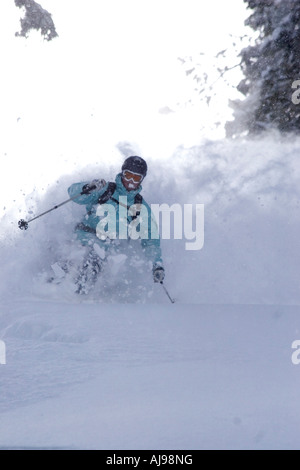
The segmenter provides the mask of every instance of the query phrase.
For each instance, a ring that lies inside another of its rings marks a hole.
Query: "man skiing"
[[[87,294],[94,286],[103,267],[103,261],[113,248],[123,243],[126,237],[126,243],[136,242],[136,226],[140,225],[140,242],[145,255],[152,263],[152,270],[154,282],[162,282],[165,276],[158,233],[154,237],[151,230],[156,223],[155,222],[149,206],[140,194],[142,188],[141,184],[147,173],[147,164],[140,156],[130,156],[124,162],[120,173],[116,176],[115,181],[106,183],[103,179],[97,179],[90,182],[82,182],[71,185],[67,190],[71,198],[80,193],[82,194],[73,201],[86,206],[86,214],[82,221],[76,225],[75,230],[77,238],[88,250],[76,281],[76,293],[81,294]],[[110,221],[114,222],[113,229],[109,231]],[[103,218],[104,213],[109,213],[111,218]],[[130,229],[135,235],[130,238]],[[141,229],[142,224],[145,230]]]

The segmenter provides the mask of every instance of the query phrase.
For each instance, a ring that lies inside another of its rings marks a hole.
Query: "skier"
[[[145,255],[152,263],[153,282],[162,282],[165,275],[161,253],[159,236],[152,237],[153,224],[157,227],[149,206],[140,194],[142,188],[141,184],[147,173],[147,165],[144,159],[138,156],[130,156],[124,162],[120,173],[116,175],[115,182],[106,182],[102,179],[96,179],[90,182],[75,183],[68,188],[68,192],[71,198],[79,193],[83,194],[73,201],[86,206],[86,214],[82,221],[76,225],[75,230],[77,238],[83,246],[87,247],[87,252],[75,283],[77,294],[86,294],[93,288],[102,269],[104,261],[113,248],[118,248],[121,244],[137,242],[128,236],[129,231],[141,223],[140,213],[147,214],[147,222],[145,226],[147,233],[143,233],[140,240]],[[110,224],[109,218],[103,219],[105,203],[106,212],[113,213],[111,220],[115,222],[114,230],[110,233],[106,230]],[[125,242],[123,233],[127,234]]]

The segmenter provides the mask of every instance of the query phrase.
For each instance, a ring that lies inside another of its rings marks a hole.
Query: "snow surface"
[[[112,260],[107,280],[100,279],[95,291],[85,298],[76,296],[69,281],[59,285],[47,283],[52,265],[60,259],[71,258],[77,262],[82,253],[72,239],[72,227],[80,219],[83,209],[72,202],[31,223],[25,233],[17,228],[19,218],[32,217],[68,198],[67,187],[73,182],[96,177],[113,178],[123,158],[106,164],[79,166],[42,189],[37,187],[24,199],[21,183],[13,201],[6,202],[1,219],[0,250],[2,263],[0,293],[0,339],[6,344],[6,364],[0,365],[0,448],[95,449],[299,449],[299,401],[300,367],[292,363],[292,342],[300,338],[299,248],[300,208],[299,181],[299,159],[300,141],[296,139],[282,140],[276,135],[257,140],[207,141],[194,148],[178,148],[172,157],[159,160],[148,159],[149,173],[143,184],[143,194],[148,203],[205,204],[205,242],[202,251],[185,251],[185,240],[161,240],[166,272],[165,284],[177,303],[171,304],[160,285],[155,285],[142,262],[132,265]]]

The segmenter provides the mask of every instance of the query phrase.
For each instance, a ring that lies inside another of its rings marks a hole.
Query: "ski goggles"
[[[142,181],[143,177],[142,175],[135,173],[132,172],[128,170],[124,170],[123,173],[122,172],[124,178],[128,181],[133,181],[135,183],[140,183]]]

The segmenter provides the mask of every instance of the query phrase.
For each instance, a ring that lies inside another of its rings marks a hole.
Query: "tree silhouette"
[[[21,25],[21,31],[16,33],[17,36],[21,36],[27,38],[30,31],[34,29],[41,32],[41,34],[48,42],[57,36],[58,36],[55,26],[50,13],[44,9],[37,3],[33,0],[15,0],[15,5],[20,8],[25,8],[25,16],[20,19]]]
[[[293,89],[300,74],[299,68],[300,58],[300,0],[244,0],[253,12],[245,22],[258,34],[254,44],[245,48],[240,53],[242,70],[245,78],[238,84],[238,90],[245,96],[245,100],[238,100],[231,103],[234,113],[234,121],[227,123],[226,127],[227,135],[256,134],[267,129],[274,128],[283,133],[290,132],[300,132],[300,110],[299,101],[293,99]]]

